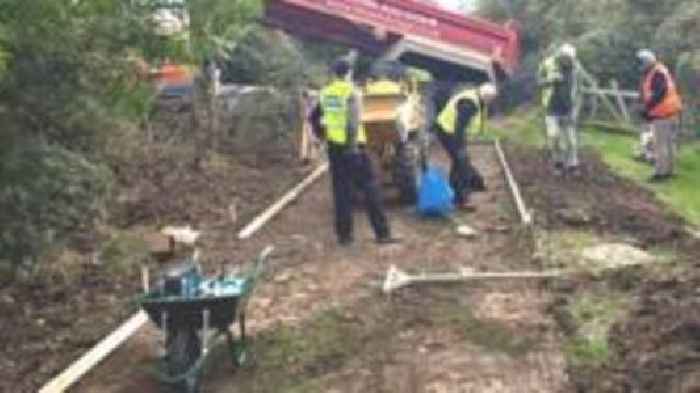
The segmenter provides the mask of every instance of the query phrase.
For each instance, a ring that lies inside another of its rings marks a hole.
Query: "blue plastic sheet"
[[[449,215],[454,209],[453,200],[454,196],[454,192],[450,185],[446,175],[442,169],[434,166],[429,166],[424,172],[421,179],[419,191],[417,209],[420,214],[426,216],[435,216],[440,217]]]

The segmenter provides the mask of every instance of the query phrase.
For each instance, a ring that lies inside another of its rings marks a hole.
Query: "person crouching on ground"
[[[327,143],[335,211],[335,227],[339,245],[350,245],[353,241],[353,225],[352,206],[353,184],[358,185],[364,194],[369,219],[378,243],[383,244],[395,243],[399,241],[391,236],[390,227],[384,211],[382,197],[372,169],[371,161],[365,149],[367,138],[360,121],[362,107],[361,96],[348,77],[351,67],[347,60],[337,60],[332,67],[333,80],[321,90],[318,104],[311,114],[310,121],[317,135],[323,135]]]
[[[679,126],[679,119],[682,108],[682,101],[674,80],[667,67],[656,59],[656,57],[652,51],[646,49],[639,51],[637,55],[643,70],[640,86],[640,95],[644,108],[641,114],[642,118],[646,121],[653,131],[655,172],[649,181],[654,182],[664,181],[673,176],[675,141]]]
[[[472,169],[467,148],[467,141],[468,133],[476,134],[482,131],[486,117],[487,106],[497,95],[497,88],[492,83],[485,83],[476,89],[472,88],[462,89],[452,96],[436,119],[437,136],[451,160],[450,183],[455,193],[454,202],[457,207],[466,210],[474,210],[475,206],[470,203],[470,198],[472,179]]]

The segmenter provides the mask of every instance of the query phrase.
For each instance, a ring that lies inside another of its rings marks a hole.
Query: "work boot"
[[[633,160],[640,163],[648,163],[649,159],[642,154],[638,154],[633,156]]]
[[[655,174],[649,178],[648,181],[650,183],[661,183],[666,181],[672,178],[674,176],[671,174]]]
[[[401,243],[401,239],[396,237],[388,236],[384,236],[377,238],[376,242],[380,245],[386,245],[397,244]]]
[[[562,162],[556,162],[554,165],[554,174],[557,176],[563,176],[565,172],[564,170],[564,166]]]
[[[566,168],[566,172],[570,175],[576,177],[580,175],[581,174],[580,169],[578,165],[574,166],[569,166]]]
[[[338,239],[338,245],[344,247],[348,247],[352,245],[354,241],[355,240],[351,237],[344,237]]]

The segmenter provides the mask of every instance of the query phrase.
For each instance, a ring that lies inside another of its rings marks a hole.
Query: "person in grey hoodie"
[[[554,163],[555,169],[559,174],[564,171],[574,172],[579,168],[578,145],[579,138],[576,124],[575,113],[578,90],[578,83],[576,69],[576,50],[571,44],[564,44],[554,55],[545,59],[540,66],[538,82],[542,90],[542,102],[545,112],[545,120],[547,139],[547,145]]]

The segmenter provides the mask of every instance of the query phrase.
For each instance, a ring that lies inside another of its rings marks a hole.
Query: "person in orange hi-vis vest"
[[[667,180],[673,176],[673,167],[675,142],[679,129],[679,118],[682,111],[682,101],[673,77],[666,66],[658,61],[654,53],[647,49],[638,51],[637,56],[642,65],[643,73],[640,84],[640,96],[643,106],[641,115],[653,131],[654,144],[655,174],[650,178],[650,182],[659,182]]]

